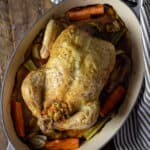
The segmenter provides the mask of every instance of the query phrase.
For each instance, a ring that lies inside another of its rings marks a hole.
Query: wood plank
[[[53,5],[50,1],[51,0],[43,0],[43,7],[44,11],[47,11],[50,7],[51,9],[52,4]]]
[[[46,0],[0,0],[0,80],[1,78],[9,58],[13,49],[14,48],[15,48],[17,44],[20,40],[26,31],[34,22],[37,18],[41,15],[50,7],[50,3]],[[2,132],[1,117],[0,119],[0,145],[4,145],[1,148],[2,150],[7,148],[6,147],[7,143],[6,138],[4,135],[3,130]],[[13,46],[13,42],[14,40],[14,44]],[[9,11],[9,15],[8,13]]]
[[[13,44],[11,32],[11,26],[9,21],[9,17],[8,10],[7,0],[0,0],[0,80],[1,83],[2,77],[2,76],[4,72],[6,65],[11,54],[13,48]],[[1,117],[0,119],[0,145],[2,150],[6,149],[7,141],[6,142],[6,137],[4,135],[2,128]],[[0,90],[1,90],[1,88],[0,86]],[[1,87],[1,84],[0,82],[0,84]]]
[[[21,39],[24,34],[24,33],[27,29],[28,26],[27,21],[27,9],[26,0],[8,0],[8,6],[10,19],[12,26],[12,31],[14,43],[14,46],[16,46],[17,42]]]
[[[49,6],[50,8],[50,4],[48,0],[17,0],[17,3],[16,0],[8,0],[10,16],[10,20],[11,20],[14,43],[14,46],[18,45],[17,44],[24,35],[25,32],[30,28],[37,18],[38,18],[47,10]]]
[[[44,10],[42,1],[40,0],[26,0],[27,10],[27,20],[28,28],[30,28],[37,19],[41,16],[44,11],[42,10]]]
[[[5,68],[9,57],[10,57],[12,49],[13,49],[13,44],[11,32],[11,25],[9,21],[9,17],[8,10],[7,1],[5,0],[0,0],[0,77]]]

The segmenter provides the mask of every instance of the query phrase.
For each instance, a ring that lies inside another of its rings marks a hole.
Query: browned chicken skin
[[[49,133],[53,129],[63,130],[76,129],[85,129],[91,127],[97,120],[99,113],[99,95],[107,81],[115,63],[115,48],[111,43],[92,37],[86,33],[82,31],[75,26],[70,26],[62,32],[58,37],[54,43],[51,50],[51,55],[45,67],[45,68],[30,72],[23,82],[22,87],[22,94],[25,102],[32,113],[38,120],[38,124],[43,132],[44,133]]]

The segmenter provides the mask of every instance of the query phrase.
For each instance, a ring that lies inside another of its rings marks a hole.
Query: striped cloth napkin
[[[145,28],[147,27],[141,23],[143,32],[144,55],[145,67],[145,77],[144,79],[142,88],[138,98],[137,103],[134,108],[125,124],[123,126],[115,137],[114,140],[116,150],[150,150],[150,21],[149,24],[149,28]],[[143,31],[146,29],[148,37],[146,39],[144,35],[146,33]],[[144,7],[140,9],[142,10],[143,9],[144,11]],[[145,15],[145,19],[148,20],[148,17],[147,19]],[[150,6],[150,1],[149,3],[149,8]],[[149,14],[150,16],[150,12],[149,10]],[[142,21],[143,18],[141,18]],[[148,45],[145,44],[149,43],[148,44]],[[142,15],[140,16],[143,17]],[[149,36],[148,34],[149,32]]]

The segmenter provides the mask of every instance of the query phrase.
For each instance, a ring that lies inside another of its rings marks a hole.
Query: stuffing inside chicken
[[[25,79],[22,84],[21,91],[22,89],[22,95],[26,104],[32,113],[38,120],[38,124],[43,133],[48,134],[52,129],[63,130],[69,130],[71,129],[76,130],[85,129],[91,127],[97,120],[99,113],[100,106],[99,103],[99,96],[109,77],[115,64],[115,50],[114,46],[110,43],[106,41],[92,37],[87,33],[79,29],[78,27],[71,25],[61,32],[62,33],[58,36],[51,49],[51,54],[47,63],[45,67],[34,71],[30,72]]]

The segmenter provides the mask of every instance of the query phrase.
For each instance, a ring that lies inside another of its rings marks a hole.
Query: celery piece
[[[120,55],[125,54],[125,51],[121,50],[117,50],[119,51],[116,51],[116,55]]]
[[[86,140],[90,140],[96,133],[100,131],[101,128],[102,130],[102,128],[109,120],[115,116],[116,112],[116,110],[113,111],[109,113],[111,114],[109,114],[105,117],[103,118],[95,124],[95,125],[84,132],[83,136]]]
[[[119,32],[115,33],[114,34],[112,38],[111,41],[115,46],[124,34],[125,34],[126,30],[127,29],[124,29]]]
[[[29,59],[26,63],[25,61],[24,67],[29,71],[36,70],[37,68],[31,59]]]
[[[106,27],[106,31],[109,32],[115,32],[113,33],[118,32],[119,32],[121,28],[121,26],[117,20],[113,21],[111,24],[107,24]]]
[[[97,124],[86,131],[85,132],[83,135],[83,137],[87,140],[89,140],[101,129],[110,118],[111,117],[106,116],[108,117],[103,118],[103,119],[96,123]]]
[[[90,22],[89,25],[90,25],[97,28],[100,33],[102,30],[101,26],[99,26],[101,25],[95,22]]]

